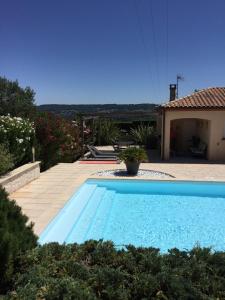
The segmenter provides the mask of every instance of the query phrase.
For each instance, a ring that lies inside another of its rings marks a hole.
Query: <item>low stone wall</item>
[[[40,176],[40,162],[36,162],[34,163],[29,163],[22,166],[12,171],[4,176],[0,177],[0,185],[4,187],[7,192],[10,193],[14,192],[28,183],[32,181]]]

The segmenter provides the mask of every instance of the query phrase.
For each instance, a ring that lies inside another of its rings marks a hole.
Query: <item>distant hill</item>
[[[89,116],[98,116],[120,120],[131,120],[151,119],[155,118],[156,111],[159,105],[155,104],[147,104],[99,104],[81,105],[53,104],[40,105],[38,108],[41,111],[47,111],[64,117],[69,119],[73,119],[79,114],[83,114]]]

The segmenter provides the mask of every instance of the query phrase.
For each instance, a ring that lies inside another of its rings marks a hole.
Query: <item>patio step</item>
[[[74,224],[74,219],[77,219],[88,203],[91,196],[97,188],[97,184],[86,184],[81,187],[77,193],[73,196],[70,199],[67,203],[57,215],[50,223],[41,235],[39,239],[39,243],[42,244],[53,242],[63,243],[71,230]]]
[[[81,243],[84,241],[84,237],[96,213],[107,190],[106,188],[102,187],[97,187],[91,196],[88,202],[85,207],[81,212],[70,232],[65,240],[66,243],[72,243],[76,242],[77,243]]]

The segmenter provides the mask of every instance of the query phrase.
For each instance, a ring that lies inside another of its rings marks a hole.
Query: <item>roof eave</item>
[[[162,108],[165,110],[205,110],[203,111],[212,110],[225,110],[225,107],[212,107],[214,106],[208,107],[192,107],[194,106],[190,107],[166,107],[166,106]]]

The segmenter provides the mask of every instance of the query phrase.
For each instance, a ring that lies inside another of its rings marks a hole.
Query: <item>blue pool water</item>
[[[173,182],[134,180],[88,180],[81,187],[72,197],[64,207],[43,232],[39,240],[40,244],[56,241],[60,243],[71,243],[75,242],[80,243],[90,239],[97,239],[112,240],[116,246],[120,246],[130,244],[137,246],[150,246],[160,248],[162,252],[166,252],[170,248],[176,247],[180,249],[190,249],[198,243],[202,246],[211,246],[216,250],[225,250],[225,183],[185,182]]]

